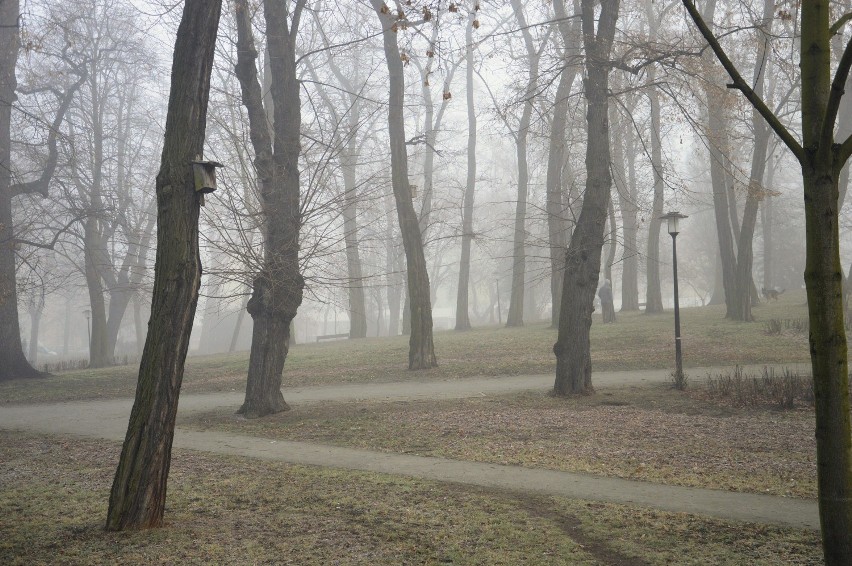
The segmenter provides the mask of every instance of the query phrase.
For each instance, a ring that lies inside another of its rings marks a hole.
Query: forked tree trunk
[[[267,29],[280,30],[275,34],[267,34],[267,48],[270,55],[271,93],[274,110],[274,146],[270,138],[255,61],[257,57],[247,5],[242,1],[235,2],[239,46],[236,72],[240,81],[243,99],[250,120],[250,135],[255,154],[255,163],[260,189],[260,202],[264,223],[264,265],[254,281],[252,295],[247,304],[247,310],[254,320],[245,400],[238,412],[249,418],[255,418],[289,409],[281,392],[282,373],[289,347],[291,323],[301,302],[304,283],[298,264],[300,215],[299,198],[300,183],[298,165],[301,131],[300,88],[296,73],[296,39],[301,13],[306,0],[297,0],[289,22],[287,6],[275,0],[266,0],[263,5]]]
[[[198,241],[200,198],[195,189],[192,161],[203,152],[210,78],[221,6],[220,0],[186,0],[176,40],[161,166],[156,182],[158,206],[157,249],[151,317],[145,346],[140,365],[136,395],[126,435],[111,491],[106,523],[107,530],[141,529],[161,526],[163,518],[175,420],[185,361],[200,287],[201,269]]]
[[[589,334],[592,321],[593,303],[599,280],[604,233],[611,190],[609,125],[608,121],[609,61],[619,6],[619,0],[603,0],[597,33],[595,29],[595,0],[582,0],[582,25],[586,58],[586,78],[584,87],[587,101],[587,183],[582,208],[567,253],[558,338],[554,348],[557,361],[554,391],[557,395],[586,394],[593,392]]]
[[[416,213],[413,206],[408,171],[408,160],[404,126],[404,71],[398,44],[396,11],[388,11],[382,0],[371,0],[382,27],[384,52],[389,74],[389,105],[388,124],[391,154],[392,183],[401,235],[405,251],[407,267],[407,285],[411,331],[409,343],[409,370],[427,369],[437,366],[433,343],[432,316],[429,282],[421,234]]]
[[[754,318],[751,311],[753,301],[754,287],[752,271],[753,261],[753,240],[759,205],[765,194],[763,183],[769,140],[769,127],[756,110],[752,109],[752,127],[754,135],[754,144],[749,185],[744,208],[737,249],[737,260],[735,276],[736,293],[732,306],[731,319],[751,322]],[[775,13],[775,0],[764,0],[762,20],[758,31],[761,35],[758,42],[755,70],[753,80],[755,94],[762,97],[764,92],[765,78],[768,72],[768,46],[772,23]]]

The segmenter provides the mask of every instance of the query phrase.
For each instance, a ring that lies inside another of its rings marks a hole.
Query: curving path
[[[312,443],[272,440],[220,432],[186,430],[178,428],[175,434],[174,447],[293,463],[393,474],[493,488],[633,505],[731,520],[783,525],[800,528],[819,529],[817,501],[666,485],[582,474],[345,448]],[[353,384],[285,389],[285,399],[292,404],[355,400],[449,399],[552,388],[553,375],[537,375],[438,381],[412,381],[376,384]],[[0,407],[0,429],[19,430],[123,441],[132,399],[112,400]],[[595,372],[594,380],[596,388],[668,381],[668,370]],[[238,407],[244,398],[241,392],[181,395],[179,411],[183,414],[220,407]],[[689,373],[696,375],[728,368],[691,368]]]

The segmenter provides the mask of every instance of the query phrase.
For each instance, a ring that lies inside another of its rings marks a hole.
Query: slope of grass
[[[284,373],[284,386],[317,384],[397,381],[411,379],[451,379],[478,376],[552,373],[555,366],[552,348],[557,331],[539,322],[522,328],[481,328],[466,332],[442,331],[434,334],[439,367],[427,372],[407,372],[408,338],[404,336],[296,345],[290,351]],[[781,301],[759,305],[755,310],[756,322],[738,323],[725,320],[723,306],[682,309],[684,362],[686,367],[765,363],[808,362],[806,333],[787,331],[775,336],[766,333],[765,322],[772,319],[799,319],[807,316],[803,293],[783,294]],[[668,312],[663,314],[619,313],[617,323],[604,325],[597,314],[591,330],[593,367],[598,370],[619,370],[665,368],[673,365],[673,314]],[[123,366],[96,370],[70,371],[39,380],[0,382],[0,403],[72,400],[132,396],[135,390],[136,367]],[[246,351],[241,353],[191,357],[187,360],[183,392],[243,390],[248,359]]]

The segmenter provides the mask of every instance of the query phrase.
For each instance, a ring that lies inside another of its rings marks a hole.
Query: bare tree
[[[597,27],[594,0],[581,0],[581,12],[586,74],[584,87],[587,104],[587,133],[588,139],[586,151],[587,177],[582,207],[567,253],[558,338],[554,347],[557,363],[554,391],[557,395],[583,394],[592,392],[590,347],[589,334],[592,321],[593,303],[599,279],[605,226],[612,187],[608,108],[610,57],[619,7],[619,0],[603,0]]]
[[[404,125],[404,69],[398,42],[398,31],[408,24],[401,6],[396,10],[392,10],[380,0],[370,0],[381,24],[384,52],[389,74],[389,107],[388,124],[391,153],[392,185],[407,264],[407,286],[410,309],[411,331],[409,346],[409,370],[427,369],[437,366],[437,360],[435,356],[432,329],[432,312],[429,283],[422,238],[416,213],[413,205],[408,170],[408,159]]]
[[[110,496],[106,525],[107,530],[139,529],[161,526],[163,518],[174,428],[185,360],[200,287],[201,273],[198,234],[201,194],[196,191],[192,162],[203,154],[210,80],[221,6],[221,0],[186,0],[175,46],[161,166],[156,183],[158,205],[157,248],[150,328],[141,361],[136,395]]]
[[[852,17],[848,13],[832,24],[828,5],[820,2],[803,2],[799,8],[801,16],[801,142],[788,130],[753,87],[747,83],[691,0],[682,0],[691,18],[731,78],[731,87],[740,91],[801,164],[804,192],[807,250],[805,272],[810,328],[809,341],[813,373],[816,417],[817,466],[820,518],[826,564],[830,566],[852,564],[852,432],[846,335],[844,321],[842,278],[843,271],[840,264],[838,208],[840,174],[852,152],[852,136],[837,139],[835,129],[839,110],[852,63],[852,40],[848,41],[833,77],[831,73],[831,36],[840,31]]]

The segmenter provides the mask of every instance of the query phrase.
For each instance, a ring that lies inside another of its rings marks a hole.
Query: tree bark
[[[86,78],[86,68],[77,68],[72,71],[79,79],[63,93],[47,138],[48,156],[39,178],[31,181],[12,184],[11,173],[11,107],[17,99],[16,92],[17,84],[15,72],[19,50],[19,26],[20,8],[18,0],[3,0],[0,4],[0,381],[41,377],[45,374],[34,369],[25,358],[21,342],[17,292],[13,198],[18,195],[28,193],[38,193],[46,197],[48,193],[48,184],[54,173],[58,160],[57,135],[67,110],[75,93]]]
[[[586,54],[586,77],[584,88],[587,101],[587,179],[582,208],[568,248],[558,335],[554,350],[557,360],[554,393],[558,395],[593,393],[589,334],[592,320],[594,298],[598,285],[607,212],[612,186],[608,111],[609,61],[619,7],[619,0],[602,0],[599,24],[595,32],[595,0],[581,0],[583,40]]]
[[[381,0],[371,0],[382,27],[383,46],[389,74],[389,105],[388,124],[391,152],[392,185],[407,264],[407,284],[411,329],[409,344],[409,370],[427,369],[438,366],[434,350],[432,328],[432,313],[429,282],[421,234],[416,213],[413,205],[408,172],[408,160],[404,126],[404,70],[399,50],[397,32],[398,23],[394,11],[388,11]]]
[[[566,139],[568,104],[570,92],[578,71],[578,65],[572,62],[567,64],[561,70],[556,92],[550,133],[546,179],[546,209],[548,225],[551,271],[551,324],[554,328],[558,326],[564,268],[564,260],[568,237],[568,225],[565,216],[565,204],[563,196],[563,183],[562,172],[566,157]],[[563,44],[563,58],[567,63],[579,55],[578,37],[579,33],[579,22],[575,19],[573,23],[568,22],[564,0],[554,0],[555,15],[559,21],[558,26]]]
[[[282,374],[289,348],[291,323],[302,300],[304,281],[299,271],[299,231],[301,220],[299,201],[300,183],[298,165],[301,129],[300,86],[296,71],[296,40],[300,18],[306,0],[297,0],[288,22],[288,6],[275,0],[264,0],[264,12],[267,30],[279,30],[274,34],[267,34],[267,49],[270,56],[271,92],[275,119],[273,124],[274,142],[270,138],[255,61],[257,57],[247,5],[241,0],[234,3],[238,25],[238,60],[236,72],[241,84],[243,102],[249,115],[250,135],[255,154],[255,163],[260,189],[261,211],[264,223],[264,263],[254,281],[252,294],[246,308],[254,321],[245,400],[238,412],[249,418],[256,418],[289,409],[281,392]]]
[[[152,528],[162,525],[175,420],[185,360],[200,287],[201,267],[198,244],[200,196],[195,190],[192,162],[203,152],[210,79],[221,5],[221,0],[186,0],[176,40],[161,165],[156,184],[158,205],[157,250],[150,328],[141,361],[136,395],[126,435],[111,491],[106,523],[107,530]]]
[[[651,134],[651,153],[654,184],[653,202],[649,226],[646,257],[646,314],[661,313],[663,309],[660,275],[660,268],[659,243],[664,203],[664,188],[661,135],[661,107],[659,93],[656,83],[656,65],[651,64],[648,68],[646,85],[650,106]],[[650,0],[645,0],[645,7],[649,25],[649,41],[653,44],[657,40],[659,25],[659,19],[654,9],[654,3]]]
[[[840,263],[839,218],[839,179],[843,167],[852,153],[852,137],[836,140],[835,131],[838,110],[852,63],[852,43],[847,44],[833,80],[831,74],[831,33],[830,5],[819,2],[803,2],[800,7],[801,19],[801,47],[800,52],[802,145],[790,132],[742,77],[696,9],[692,0],[682,0],[691,17],[732,79],[734,87],[741,91],[796,157],[802,167],[806,228],[806,254],[805,277],[810,327],[809,338],[814,384],[816,424],[818,498],[825,561],[828,566],[852,565],[852,437],[847,348],[843,303],[843,273]]]
[[[742,321],[753,321],[752,313],[753,277],[752,273],[753,259],[753,240],[759,206],[765,195],[763,183],[769,142],[769,127],[756,110],[752,108],[752,126],[754,141],[750,177],[739,235],[737,250],[735,281],[736,294],[728,304],[732,306],[731,319]],[[768,44],[775,12],[775,0],[764,0],[763,13],[758,30],[760,35],[758,44],[753,82],[755,94],[763,98],[765,79],[768,69]]]
[[[631,162],[634,158],[632,150],[632,128],[625,127],[617,111],[611,109],[611,123],[615,133],[611,138],[613,144],[612,149],[613,169],[615,176],[613,183],[617,191],[622,222],[622,245],[621,312],[639,311],[638,262],[638,211],[634,167]],[[625,144],[631,153],[630,160],[625,168]]]
[[[463,206],[461,253],[459,268],[459,277],[457,289],[456,319],[455,330],[467,330],[471,328],[469,313],[469,290],[471,245],[473,238],[473,218],[476,176],[476,160],[477,120],[474,102],[473,57],[474,53],[473,34],[473,23],[477,17],[477,0],[472,0],[466,30],[466,96],[468,120],[467,172]]]
[[[517,196],[513,237],[513,256],[512,281],[509,310],[507,317],[506,327],[518,327],[524,325],[524,304],[526,264],[525,244],[526,240],[526,214],[528,195],[529,172],[527,157],[527,147],[536,87],[538,80],[539,54],[535,48],[523,11],[523,6],[520,0],[511,0],[511,4],[525,43],[529,68],[528,78],[524,93],[523,109],[516,137],[516,150],[518,166]]]

